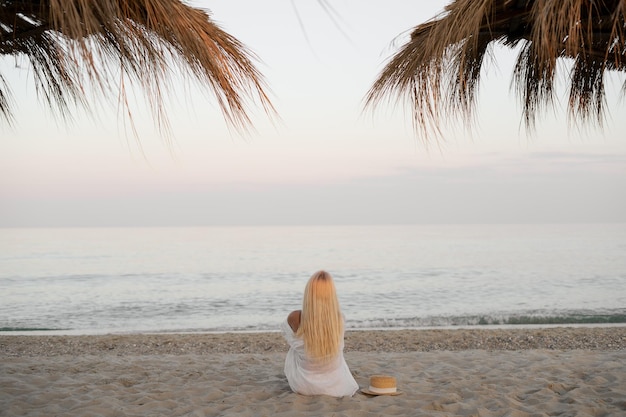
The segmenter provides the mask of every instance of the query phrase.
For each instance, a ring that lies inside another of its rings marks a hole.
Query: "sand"
[[[0,336],[0,416],[346,416],[351,417],[392,415],[407,416],[626,416],[626,327],[568,328],[497,330],[417,330],[348,332],[346,336],[346,359],[359,385],[367,388],[370,375],[381,373],[395,375],[403,395],[373,397],[358,393],[352,397],[341,398],[301,396],[290,391],[282,370],[287,347],[278,333],[246,334],[194,334],[71,336]]]

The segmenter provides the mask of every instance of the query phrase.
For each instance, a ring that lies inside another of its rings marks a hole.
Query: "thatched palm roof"
[[[266,111],[272,111],[272,106],[266,94],[262,77],[256,68],[254,55],[234,37],[225,32],[211,20],[206,12],[186,5],[179,0],[0,0],[0,55],[27,56],[35,78],[38,94],[64,117],[69,116],[70,105],[79,104],[88,108],[93,107],[94,97],[117,101],[127,112],[126,92],[131,84],[140,86],[151,106],[157,125],[167,128],[167,119],[163,107],[163,95],[171,86],[171,74],[181,74],[188,79],[194,79],[215,96],[227,121],[236,128],[250,127],[249,105],[260,103]],[[0,114],[10,121],[13,113],[10,88],[0,73]]]
[[[407,99],[412,107],[414,126],[425,138],[431,133],[439,134],[442,121],[458,118],[469,123],[475,106],[482,65],[490,44],[497,42],[512,47],[520,45],[520,51],[513,76],[514,85],[522,101],[526,125],[532,128],[538,113],[553,102],[557,61],[565,59],[571,61],[568,109],[573,121],[602,123],[605,97],[604,75],[607,70],[626,72],[626,0],[455,0],[450,3],[442,14],[434,19],[418,26],[412,31],[410,40],[392,57],[371,88],[366,99],[367,105],[376,105],[388,98]]]

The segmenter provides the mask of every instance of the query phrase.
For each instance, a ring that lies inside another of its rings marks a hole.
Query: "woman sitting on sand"
[[[341,312],[332,276],[324,271],[317,271],[309,280],[305,289],[302,309],[291,312],[285,321],[281,324],[281,328],[290,347],[286,357],[284,370],[291,389],[295,392],[306,395],[352,396],[358,389],[358,385],[352,375],[343,356],[344,338],[344,318]]]

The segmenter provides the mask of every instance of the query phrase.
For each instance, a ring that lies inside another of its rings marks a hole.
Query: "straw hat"
[[[374,375],[370,377],[370,381],[369,388],[365,389],[360,389],[362,393],[370,395],[389,395],[393,396],[402,394],[402,392],[398,391],[396,384],[396,378],[392,376],[384,375]]]

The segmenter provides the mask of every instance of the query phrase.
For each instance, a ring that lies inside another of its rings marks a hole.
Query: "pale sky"
[[[72,125],[55,118],[38,99],[27,62],[5,58],[0,61],[0,70],[14,92],[16,121],[12,126],[0,121],[0,227],[79,226],[189,226],[212,225],[466,223],[626,222],[626,105],[619,93],[625,75],[611,76],[607,91],[608,118],[603,130],[568,128],[564,105],[539,120],[535,133],[528,134],[522,126],[520,106],[509,86],[517,51],[496,47],[481,86],[476,129],[471,133],[444,125],[445,136],[438,146],[425,147],[413,133],[408,111],[400,107],[379,107],[375,112],[363,110],[363,97],[388,58],[406,38],[395,38],[439,13],[448,1],[378,0],[330,0],[338,16],[341,31],[317,1],[203,0],[192,3],[210,10],[214,19],[257,54],[281,120],[271,122],[259,108],[253,115],[256,131],[244,136],[228,129],[214,99],[194,90],[177,96],[167,103],[174,136],[174,151],[170,152],[141,102],[133,109],[145,158],[113,108],[101,107],[94,120],[77,109]],[[565,87],[558,92],[563,104],[568,99]]]

